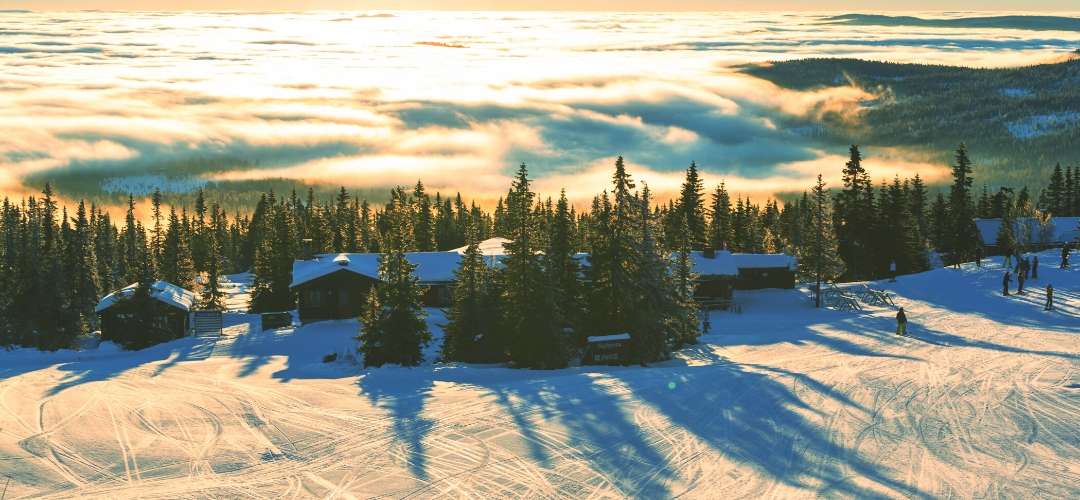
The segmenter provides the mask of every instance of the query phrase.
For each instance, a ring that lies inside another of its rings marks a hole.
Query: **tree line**
[[[133,283],[141,284],[139,297],[154,279],[162,279],[199,293],[199,308],[221,308],[220,275],[251,271],[253,278],[252,312],[291,310],[296,302],[289,288],[294,259],[313,253],[441,251],[466,246],[497,235],[514,241],[504,273],[515,272],[513,280],[463,266],[461,284],[470,283],[469,308],[485,311],[498,301],[531,308],[515,318],[559,318],[558,328],[547,322],[518,320],[515,327],[455,311],[475,324],[494,345],[499,331],[541,328],[596,333],[630,333],[646,327],[673,332],[663,341],[634,342],[643,360],[692,339],[685,283],[692,281],[688,251],[783,252],[799,256],[802,280],[867,279],[928,269],[930,252],[935,250],[947,265],[973,259],[981,249],[972,217],[1017,218],[1080,214],[1080,167],[1057,168],[1034,202],[1025,188],[984,189],[977,201],[973,193],[972,163],[963,145],[956,152],[951,186],[933,196],[919,176],[873,184],[858,147],[852,145],[840,185],[831,190],[823,181],[796,198],[758,202],[729,193],[722,182],[707,192],[696,164],[689,165],[679,195],[667,203],[653,203],[646,185],[636,186],[621,160],[616,165],[611,187],[593,198],[587,210],[578,211],[564,197],[539,200],[523,166],[511,188],[489,211],[459,195],[430,194],[422,183],[393,189],[388,204],[377,206],[341,188],[333,199],[317,199],[314,193],[263,194],[250,212],[228,213],[198,190],[192,207],[163,205],[160,191],[151,195],[148,216],[137,217],[135,199],[129,196],[125,217],[116,220],[101,207],[79,201],[70,211],[47,184],[40,195],[14,201],[6,198],[0,206],[0,344],[54,349],[66,347],[95,327],[94,306],[103,295]],[[556,366],[561,356],[552,359],[521,361],[524,366]],[[583,268],[576,252],[589,252],[591,265]],[[641,316],[658,306],[669,313]],[[531,352],[524,345],[499,352]],[[385,305],[392,298],[373,295]],[[529,335],[529,342],[548,337]]]

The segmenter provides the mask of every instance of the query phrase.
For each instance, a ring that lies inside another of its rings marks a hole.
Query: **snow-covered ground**
[[[581,367],[547,372],[461,365],[361,370],[352,363],[356,321],[320,323],[296,329],[259,332],[256,317],[230,311],[220,339],[184,339],[135,353],[118,352],[107,344],[96,351],[43,354],[19,350],[0,354],[0,488],[9,477],[6,498],[37,497],[384,497],[760,498],[833,496],[1078,498],[1080,488],[1080,270],[1058,270],[1055,252],[1040,253],[1040,278],[1023,297],[1000,297],[1000,264],[938,270],[879,285],[894,291],[910,317],[910,338],[895,337],[892,309],[872,308],[856,313],[814,310],[799,291],[740,292],[741,314],[716,312],[711,318],[714,332],[670,362],[648,368]],[[1042,311],[1043,287],[1051,281],[1057,289],[1058,310]],[[234,309],[241,309],[243,286],[232,286]],[[338,353],[339,362],[322,363],[329,353]],[[433,310],[432,326],[445,320]]]

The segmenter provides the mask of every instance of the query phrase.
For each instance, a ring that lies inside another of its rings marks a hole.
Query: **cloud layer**
[[[696,160],[711,183],[724,179],[732,190],[757,196],[806,188],[819,170],[831,175],[843,165],[843,145],[822,144],[812,133],[815,120],[827,112],[857,116],[860,102],[874,97],[845,85],[811,92],[792,92],[735,72],[731,67],[748,62],[818,56],[837,56],[991,66],[1036,61],[1070,50],[1080,39],[1076,32],[896,25],[868,30],[814,15],[768,14],[403,13],[387,14],[323,13],[242,15],[218,13],[6,13],[0,21],[0,174],[0,193],[18,193],[31,181],[78,182],[85,190],[144,190],[146,182],[161,182],[166,189],[181,190],[205,184],[280,178],[372,188],[422,180],[434,188],[494,198],[507,189],[508,176],[521,161],[531,164],[540,187],[552,193],[563,186],[580,199],[605,187],[612,157],[623,154],[661,196],[673,192],[686,165]],[[915,152],[878,151],[866,144],[875,176],[920,173],[932,181],[943,171]]]

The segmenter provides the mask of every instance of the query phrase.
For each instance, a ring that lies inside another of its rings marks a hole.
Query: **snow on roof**
[[[291,289],[303,284],[339,271],[349,272],[373,279],[379,279],[378,268],[380,253],[350,253],[346,254],[318,254],[311,260],[294,260]],[[458,268],[461,256],[454,252],[410,252],[406,254],[407,260],[416,266],[415,274],[421,283],[437,283],[454,281],[454,271]]]
[[[512,242],[512,240],[499,237],[494,237],[483,241],[479,242],[479,248],[483,256],[501,256],[507,254],[504,245]],[[468,245],[450,251],[460,254],[464,254],[468,247]]]
[[[797,262],[795,257],[787,254],[761,254],[737,253],[733,255],[737,269],[766,269],[785,268],[790,270],[794,270]]]
[[[732,254],[725,250],[723,251],[717,250],[714,257],[706,257],[702,251],[692,251],[690,254],[693,265],[693,271],[700,276],[738,276],[738,270]]]
[[[616,334],[601,336],[593,336],[587,337],[587,343],[596,343],[612,341],[626,341],[630,340],[630,335],[627,333],[623,333],[621,334]]]
[[[176,308],[186,311],[190,311],[194,304],[196,299],[195,293],[159,279],[151,285],[151,298]],[[137,282],[107,295],[99,302],[95,309],[95,313],[100,313],[116,304],[133,296],[138,286]]]
[[[1014,234],[1017,234],[1024,224],[1028,226],[1031,242],[1045,244],[1062,244],[1080,238],[1080,217],[1052,217],[1045,240],[1037,222],[1031,218],[1019,218],[1014,221]],[[997,242],[997,234],[1001,224],[1001,219],[975,219],[975,223],[984,245],[995,246]]]

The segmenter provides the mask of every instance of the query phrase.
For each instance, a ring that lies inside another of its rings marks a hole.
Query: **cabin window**
[[[306,300],[309,306],[314,307],[320,307],[323,305],[324,297],[322,291],[317,289],[307,290],[306,295],[307,295]]]

